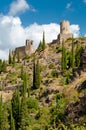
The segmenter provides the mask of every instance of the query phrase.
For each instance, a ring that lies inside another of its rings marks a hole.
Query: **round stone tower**
[[[69,21],[63,20],[62,22],[61,20],[60,27],[60,34],[69,34],[70,32],[70,25]]]
[[[60,22],[60,34],[58,36],[58,40],[61,44],[64,39],[65,42],[68,38],[72,38],[73,36],[72,32],[71,34],[70,31],[70,22],[65,20],[64,20]]]

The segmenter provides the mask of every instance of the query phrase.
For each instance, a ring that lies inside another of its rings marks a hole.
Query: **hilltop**
[[[86,38],[84,37],[75,38],[69,37],[65,37],[68,34],[64,34],[64,35],[61,39],[57,39],[53,41],[50,43],[45,44],[45,37],[43,34],[43,40],[39,45],[36,51],[30,55],[25,55],[22,60],[21,57],[15,57],[15,62],[13,62],[13,55],[11,56],[10,54],[9,60],[5,63],[6,69],[2,70],[1,74],[0,75],[0,89],[1,89],[0,93],[2,97],[3,102],[7,104],[7,110],[11,111],[10,110],[8,105],[14,102],[15,93],[17,90],[20,94],[19,93],[21,104],[20,102],[21,106],[22,109],[22,104],[26,102],[21,100],[26,97],[26,99],[27,103],[23,105],[27,104],[28,108],[28,114],[24,113],[29,117],[26,118],[23,114],[24,123],[26,123],[26,128],[25,125],[20,121],[21,126],[22,126],[21,130],[23,130],[24,126],[27,130],[53,130],[51,129],[60,130],[72,129],[77,130],[85,130],[86,126],[86,74],[85,62],[86,64],[85,54]],[[36,68],[38,62],[39,64],[40,76],[40,84],[38,88],[34,88],[33,82],[34,78],[33,76],[34,74],[34,63]],[[13,117],[16,124],[16,118],[14,114]],[[61,40],[64,36],[64,41]],[[14,113],[14,106],[12,109]],[[26,108],[24,108],[24,112],[26,111]],[[10,61],[9,63],[10,59],[11,57],[11,63]],[[15,105],[15,103],[11,105]],[[69,29],[69,24],[68,27]],[[44,47],[43,45],[44,42]]]

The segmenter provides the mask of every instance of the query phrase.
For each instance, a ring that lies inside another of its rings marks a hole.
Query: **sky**
[[[70,28],[71,33],[75,34],[74,35],[74,37],[85,36],[86,36],[86,25],[85,27],[86,21],[86,0],[4,0],[0,0],[0,58],[3,59],[7,59],[9,50],[12,49],[14,49],[16,47],[25,45],[25,41],[26,39],[30,39],[34,41],[34,46],[36,49],[39,43],[42,38],[43,31],[45,32],[45,36],[46,40],[47,43],[53,41],[51,40],[56,39],[60,31],[60,21],[65,20],[69,20],[71,25]]]

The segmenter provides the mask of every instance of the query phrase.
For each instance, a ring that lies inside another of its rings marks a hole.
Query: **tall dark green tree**
[[[24,72],[23,81],[23,90],[22,94],[25,95],[27,91],[28,83],[28,76],[26,72]]]
[[[3,116],[2,109],[2,95],[0,98],[0,130],[3,130],[2,123]]]
[[[2,60],[0,58],[0,74],[2,71]]]
[[[15,124],[13,115],[12,111],[12,107],[11,106],[10,115],[10,130],[15,130]]]
[[[21,102],[20,101],[20,97],[19,90],[16,90],[13,95],[11,103],[12,105],[12,109],[13,117],[15,122],[15,126],[16,130],[18,130],[20,125],[20,106]]]
[[[62,41],[62,56],[61,60],[62,72],[64,72],[66,68],[67,64],[67,57],[66,48],[64,46],[64,41]]]
[[[15,53],[13,56],[13,68],[15,65]]]
[[[46,47],[45,37],[45,33],[43,31],[43,35],[42,44],[42,50],[44,51]]]
[[[35,82],[36,88],[40,88],[40,79],[41,81],[40,76],[40,69],[39,60],[37,60],[36,69],[36,73],[35,71],[36,78]]]
[[[29,125],[29,122],[28,115],[29,117],[27,104],[27,99],[25,95],[23,95],[21,101],[20,115],[20,129],[23,130],[27,130],[27,129]]]
[[[80,61],[81,57],[80,59],[82,51],[82,47],[79,43],[76,48],[75,55],[75,63],[76,67],[80,67],[81,63],[81,59]]]
[[[17,58],[19,64],[20,61],[20,51],[18,49]]]
[[[7,65],[5,59],[2,63],[2,72],[6,72],[7,68]]]
[[[11,50],[9,50],[9,64],[12,64],[12,59],[11,54]]]
[[[33,70],[33,87],[34,89],[38,89],[40,86],[41,81],[40,74],[40,68],[39,61],[38,59],[36,64],[34,61]]]
[[[73,70],[74,67],[75,60],[74,47],[74,40],[72,40],[72,44],[71,57],[71,66]]]

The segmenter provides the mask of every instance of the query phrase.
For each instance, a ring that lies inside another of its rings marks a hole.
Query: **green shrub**
[[[28,100],[27,105],[28,103],[28,108],[30,109],[35,108],[33,109],[37,110],[39,106],[38,105],[38,101],[36,99],[29,97]]]
[[[58,53],[62,51],[62,47],[56,47],[56,53]]]
[[[55,67],[55,66],[52,62],[49,66],[49,69],[54,69]]]

